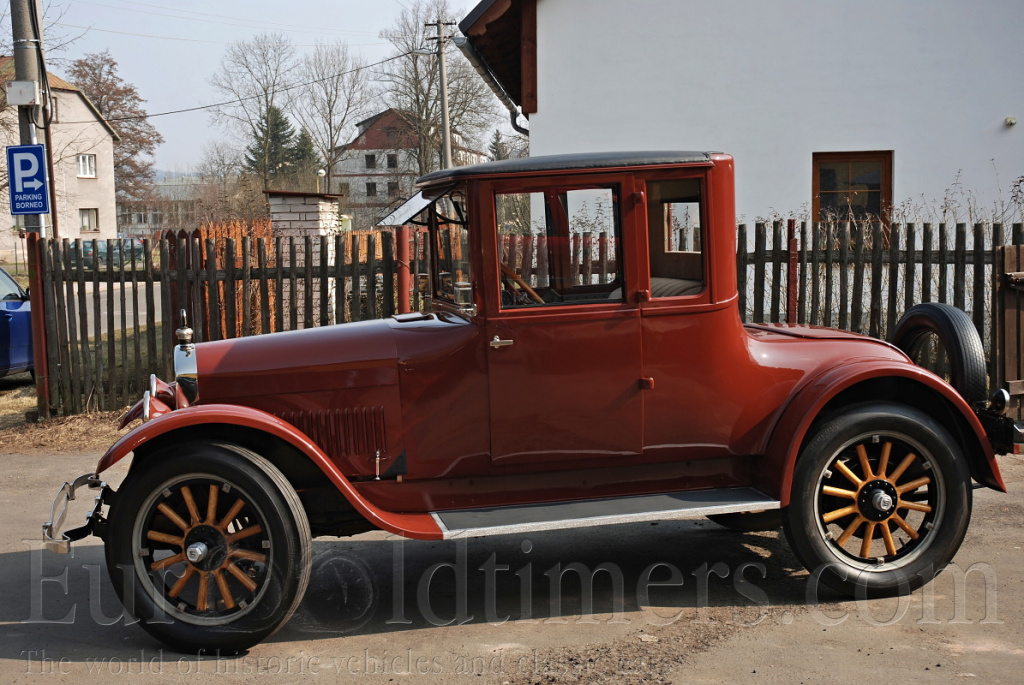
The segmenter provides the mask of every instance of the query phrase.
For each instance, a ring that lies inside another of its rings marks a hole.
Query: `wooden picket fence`
[[[990,333],[996,312],[994,285],[1003,272],[995,267],[997,248],[1005,244],[1024,244],[1024,224],[977,223],[972,226],[962,223],[893,224],[842,222],[832,224],[776,221],[755,224],[751,241],[745,224],[738,227],[737,269],[741,312],[745,321],[798,323],[840,328],[882,338],[889,337],[902,314],[917,302],[947,302],[969,313],[992,358],[996,357],[998,341]]]
[[[123,407],[141,394],[151,372],[170,376],[174,334],[183,308],[198,342],[389,316],[399,310],[398,299],[407,296],[413,312],[423,307],[431,252],[423,230],[412,230],[408,265],[415,285],[408,294],[398,294],[395,234],[389,231],[348,233],[320,238],[273,237],[267,231],[250,227],[243,231],[211,231],[146,239],[140,258],[109,267],[83,259],[83,241],[40,241],[51,411],[54,415]],[[998,336],[992,336],[995,283],[1002,275],[993,254],[1001,244],[1024,245],[1024,225],[978,224],[811,224],[788,221],[737,226],[739,308],[744,321],[808,323],[851,330],[886,338],[906,309],[921,301],[949,302],[969,312],[994,361],[998,355]],[[574,236],[571,249],[572,275],[576,282],[602,283],[619,272],[613,236],[601,233]],[[542,239],[509,234],[501,237],[501,260],[521,274],[544,272]],[[464,229],[455,228],[443,238],[438,259],[444,278],[465,280],[468,268]],[[701,249],[694,235],[675,236],[679,249]],[[107,254],[116,253],[116,241],[108,241]]]
[[[203,238],[201,233],[144,240],[141,258],[110,266],[80,258],[84,254],[82,241],[40,241],[51,414],[64,414],[119,408],[135,400],[147,386],[149,373],[171,376],[175,329],[183,323],[179,312],[183,309],[198,342],[390,316],[397,311],[394,236],[390,231],[311,238]],[[418,266],[425,237],[416,231],[414,238]],[[420,306],[422,293],[413,292],[411,306]],[[116,241],[110,240],[107,251],[117,250]]]

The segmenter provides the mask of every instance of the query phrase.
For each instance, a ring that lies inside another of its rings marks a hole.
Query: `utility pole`
[[[27,258],[29,269],[33,342],[33,362],[36,375],[37,401],[37,418],[49,418],[49,377],[44,315],[42,274],[39,268],[39,240],[46,237],[41,214],[25,215],[25,228],[28,233],[28,253]],[[41,82],[39,66],[42,61],[42,33],[39,19],[42,13],[37,0],[11,0],[11,18],[16,80],[38,83],[41,97],[48,97],[48,89]],[[35,120],[38,104],[18,106],[20,139],[20,144],[37,144]],[[51,212],[57,212],[56,206],[51,206]]]
[[[31,2],[35,4],[36,0],[11,0],[11,17],[15,67],[15,80],[39,83],[39,50],[41,46],[41,38],[37,36],[33,27]],[[18,110],[20,144],[37,144],[34,105],[19,105]],[[25,230],[45,237],[40,214],[24,215]],[[40,87],[40,93],[46,92]]]
[[[437,30],[437,35],[435,39],[437,43],[437,53],[439,69],[439,75],[441,110],[442,159],[442,169],[448,169],[453,166],[451,144],[451,135],[448,102],[448,89],[446,63],[445,44],[448,38],[445,32],[445,26],[455,26],[454,22],[445,22],[439,17],[436,22],[426,24],[425,26],[435,26]]]

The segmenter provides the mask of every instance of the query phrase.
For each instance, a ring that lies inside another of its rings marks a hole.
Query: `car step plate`
[[[743,487],[612,498],[436,512],[430,513],[447,539],[488,535],[509,534],[641,522],[696,518],[717,514],[778,509],[780,502],[753,488]]]

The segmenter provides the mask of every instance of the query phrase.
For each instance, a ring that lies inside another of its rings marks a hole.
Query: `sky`
[[[353,53],[361,54],[369,63],[387,57],[391,47],[378,36],[381,30],[391,26],[409,0],[176,0],[173,4],[159,0],[50,0],[44,21],[51,32],[82,36],[65,50],[51,57],[70,61],[88,54],[108,50],[119,65],[119,76],[136,86],[150,114],[215,103],[222,99],[209,84],[229,44],[267,32],[283,32],[293,41],[300,56],[320,41],[345,41]],[[166,140],[155,153],[156,167],[164,172],[186,172],[199,162],[205,144],[228,135],[212,119],[208,111],[155,117],[150,120]],[[476,2],[453,2],[457,17],[464,17]],[[50,67],[57,76],[67,76],[57,63]]]

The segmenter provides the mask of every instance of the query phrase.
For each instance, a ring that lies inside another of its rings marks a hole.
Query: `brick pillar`
[[[334,255],[334,236],[349,231],[351,224],[350,217],[340,214],[339,202],[340,196],[279,191],[267,191],[274,237],[282,237],[282,254],[278,255],[278,264],[286,266],[290,265],[290,251],[287,240],[294,239],[296,247],[296,265],[312,265],[315,275],[322,267],[320,263],[320,240],[328,240],[327,256],[329,269],[332,274],[335,258],[343,259],[343,255]],[[336,322],[337,305],[334,301],[335,283],[333,278],[328,278],[327,284],[329,321],[319,321],[321,285],[318,278],[313,279],[313,306],[310,312],[305,311],[305,284],[301,280],[296,283],[298,292],[291,294],[290,281],[283,283],[284,311],[288,313],[292,297],[296,298],[299,328],[305,327],[308,320],[311,325],[324,325]],[[312,239],[312,254],[305,255],[305,239],[309,235]],[[291,325],[286,320],[286,328]]]

